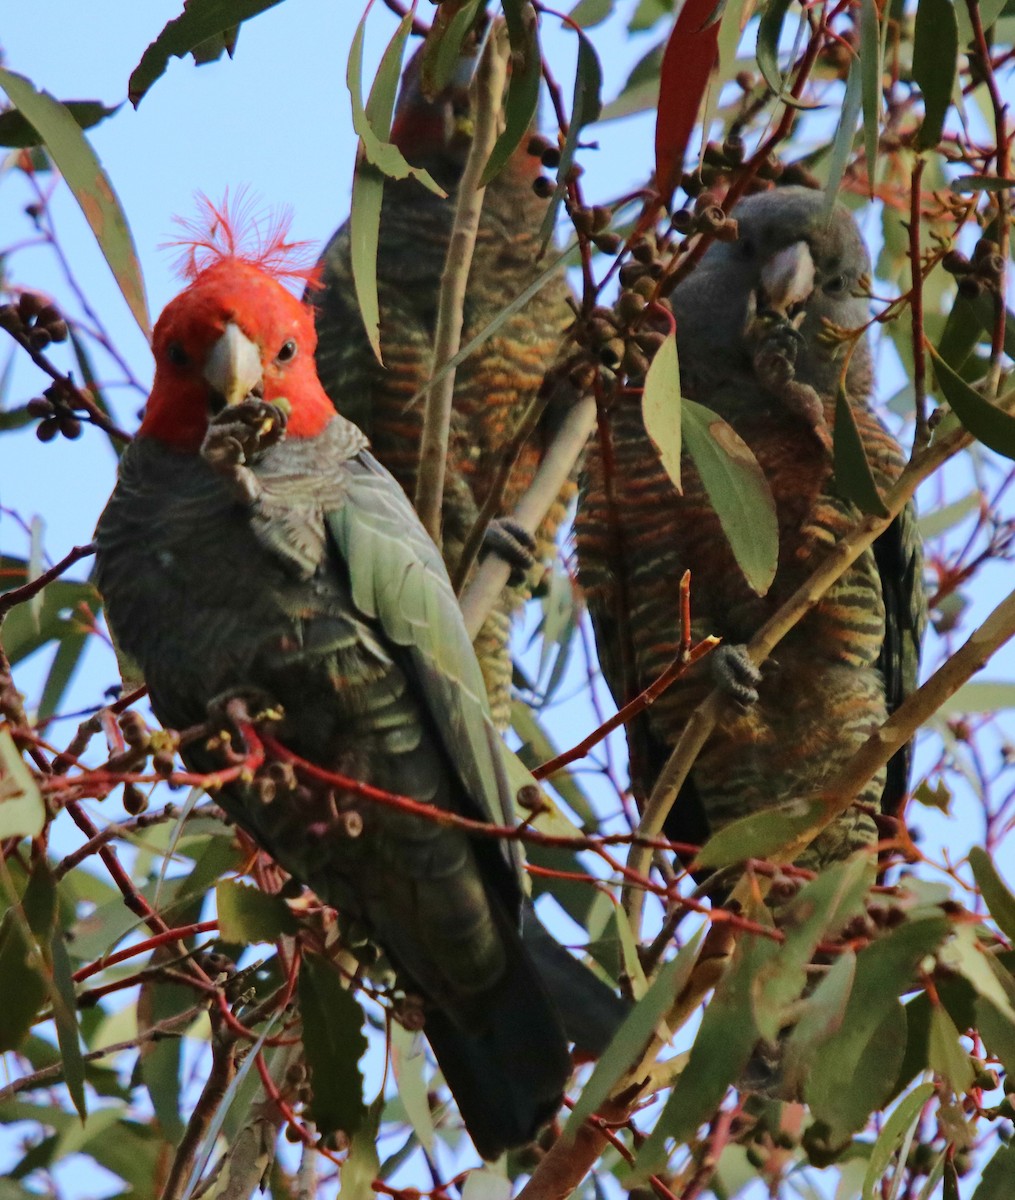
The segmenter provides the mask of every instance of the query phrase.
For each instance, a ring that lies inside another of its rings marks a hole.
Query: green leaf
[[[361,87],[363,44],[369,8],[359,23],[351,43],[346,75],[346,80],[351,100],[353,126],[367,160],[379,169],[384,175],[396,179],[413,178],[442,198],[445,194],[425,169],[412,167],[399,148],[388,140],[404,45],[411,29],[412,14],[407,14],[397,28],[383,55],[367,101],[363,104]]]
[[[958,33],[955,10],[951,0],[919,0],[916,14],[912,66],[913,76],[924,98],[924,119],[916,138],[916,149],[920,151],[935,148],[941,139],[944,121],[950,105],[956,76],[958,53]]]
[[[623,1076],[638,1060],[656,1029],[689,979],[694,967],[701,935],[700,931],[679,951],[678,955],[663,966],[643,996],[628,1013],[595,1067],[568,1119],[563,1132],[564,1138],[573,1138],[583,1123],[607,1098]]]
[[[964,427],[987,447],[1007,458],[1015,458],[1015,418],[977,392],[950,367],[931,346],[931,353],[934,358],[935,371],[940,391]],[[1009,398],[1003,396],[1002,403]]]
[[[1015,1146],[1002,1144],[984,1168],[980,1181],[972,1195],[971,1200],[1011,1200],[1012,1180],[1015,1176]]]
[[[0,840],[11,838],[36,837],[41,833],[46,821],[46,807],[37,783],[29,770],[8,729],[3,727],[0,731]]]
[[[906,1018],[897,997],[912,986],[914,970],[920,961],[935,950],[951,931],[951,924],[943,915],[935,914],[907,922],[868,946],[857,957],[855,978],[840,1026],[821,1042],[804,1083],[804,1095],[816,1118],[828,1124],[835,1145],[863,1126],[871,1112],[882,1106],[890,1095],[898,1075],[906,1046]],[[843,1087],[844,1079],[853,1081],[849,1087]]]
[[[85,1066],[80,1043],[76,999],[72,970],[62,932],[57,929],[50,943],[52,969],[54,1017],[63,1065],[63,1076],[76,1111],[83,1120],[88,1116],[84,1088]]]
[[[530,770],[558,756],[560,752],[559,747],[550,737],[541,721],[529,706],[520,700],[513,700],[511,707],[511,724],[521,743],[517,752],[525,766]],[[551,786],[574,812],[586,828],[596,828],[598,821],[595,810],[572,771],[565,766],[540,782]],[[531,852],[526,856],[531,860]]]
[[[773,855],[820,819],[825,808],[819,797],[809,800],[794,800],[731,822],[711,836],[695,859],[695,869],[724,867],[753,857],[765,858]]]
[[[863,1200],[881,1200],[875,1190],[882,1181],[896,1152],[909,1136],[919,1120],[923,1107],[934,1094],[934,1085],[928,1082],[920,1085],[900,1101],[884,1125],[871,1151],[863,1184]]]
[[[357,165],[353,180],[350,216],[350,243],[352,272],[357,299],[366,334],[378,362],[382,362],[380,344],[380,316],[376,269],[384,177],[373,165],[361,160]]]
[[[281,0],[186,0],[181,15],[169,21],[144,52],[128,83],[128,97],[135,109],[154,83],[164,74],[171,57],[182,58],[208,40],[227,33],[243,22],[275,6]]]
[[[778,62],[779,46],[783,24],[790,5],[790,0],[772,0],[764,8],[759,22],[756,49],[757,64],[766,82],[777,97],[782,98],[786,86]]]
[[[37,710],[37,718],[41,721],[45,721],[54,716],[76,671],[89,640],[89,633],[75,634],[71,633],[61,639],[46,679]]]
[[[56,891],[50,871],[44,860],[34,866],[20,902],[11,904],[0,923],[0,977],[4,982],[4,1002],[0,1006],[0,1052],[16,1049],[27,1034],[49,994],[49,984],[45,959],[53,936],[56,914]],[[10,886],[10,873],[4,868],[4,891]]]
[[[750,990],[753,978],[780,950],[779,945],[770,939],[742,932],[729,968],[706,1008],[686,1066],[678,1078],[654,1129],[639,1151],[633,1169],[635,1178],[642,1180],[664,1167],[667,1160],[666,1141],[673,1138],[679,1145],[691,1138],[702,1123],[711,1117],[722,1101],[729,1086],[743,1070],[758,1039],[758,1031],[751,1016]]]
[[[852,951],[844,951],[834,962],[828,972],[805,1002],[798,1020],[786,1042],[783,1054],[783,1077],[787,1094],[801,1094],[821,1046],[841,1025],[855,978],[856,956]]]
[[[568,15],[573,22],[586,30],[599,24],[612,15],[615,7],[615,0],[578,0]]]
[[[918,517],[917,524],[920,535],[925,541],[940,536],[954,528],[968,516],[979,512],[981,499],[980,491],[976,490],[968,493],[959,499]]]
[[[969,862],[982,896],[992,916],[1000,929],[1010,941],[1015,941],[1015,898],[1002,879],[987,852],[982,847],[972,847],[969,856]],[[1014,693],[1015,685],[1007,685]]]
[[[878,11],[875,0],[861,0],[860,35],[860,62],[862,81],[862,106],[866,161],[869,193],[873,199],[877,167],[882,98],[883,54]]]
[[[1015,1027],[1010,1018],[988,999],[980,995],[975,1001],[975,1020],[976,1028],[990,1052],[1000,1060],[1009,1079],[1015,1078]]]
[[[642,416],[645,429],[659,455],[662,465],[678,492],[682,492],[680,461],[682,444],[681,417],[682,403],[676,335],[671,332],[666,337],[653,359],[646,374],[642,395]]]
[[[765,596],[774,578],[778,562],[778,525],[774,501],[766,478],[748,446],[730,426],[711,410],[685,398],[681,406],[681,421],[684,447],[696,466],[705,490],[745,580],[756,594]]]
[[[0,85],[13,103],[38,132],[54,162],[66,181],[92,230],[130,310],[146,338],[151,337],[143,279],[129,227],[113,188],[77,122],[61,103],[45,92],[38,92],[30,80],[0,67]]]
[[[372,1184],[379,1174],[380,1163],[377,1151],[377,1143],[381,1117],[384,1106],[384,1097],[380,1094],[365,1112],[364,1118],[358,1133],[352,1139],[350,1148],[340,1168],[340,1200],[376,1200],[376,1192]]]
[[[343,986],[337,967],[321,956],[307,952],[301,962],[298,987],[306,1061],[310,1072],[313,1097],[311,1107],[312,1117],[322,1135],[340,1131],[350,1138],[360,1129],[367,1112],[363,1099],[363,1079],[357,1063],[368,1047],[363,1031],[363,1013],[353,994]]]
[[[0,146],[15,148],[26,148],[38,146],[43,140],[24,114],[14,108],[0,114]],[[64,107],[81,129],[88,129],[117,112],[121,106],[108,107],[97,101],[71,101],[62,102]]]
[[[971,175],[958,178],[951,182],[951,188],[957,192],[973,192],[977,191],[1000,192],[1015,188],[1015,179],[981,175]]]
[[[516,47],[512,41],[512,61],[505,110],[505,125],[492,150],[479,185],[484,188],[501,170],[528,134],[537,113],[542,74],[541,69],[542,62],[535,24],[524,24],[521,32],[522,44]]]
[[[268,894],[255,887],[229,880],[221,880],[216,886],[216,900],[220,934],[224,941],[245,945],[260,942],[276,942],[282,935],[294,933],[298,924],[288,906],[280,896]]]
[[[828,179],[826,185],[826,204],[828,213],[832,211],[846,165],[852,151],[857,122],[863,102],[862,65],[855,57],[851,63],[847,79],[840,117],[832,143],[828,164]]]
[[[965,713],[989,713],[1015,708],[1015,683],[1000,681],[978,681],[964,684],[950,697],[941,704],[936,711],[936,716],[946,716]]]
[[[958,1040],[959,1033],[946,1010],[941,1005],[932,1005],[928,1048],[929,1064],[934,1071],[943,1078],[957,1095],[964,1095],[973,1085],[975,1074],[968,1055],[961,1047]]]
[[[557,173],[557,183],[544,217],[539,236],[544,248],[551,240],[559,207],[578,145],[579,136],[583,128],[599,119],[601,108],[602,70],[594,46],[581,29],[576,29],[579,44],[575,82],[570,120]]]
[[[887,511],[879,493],[844,387],[840,384],[837,397],[833,447],[835,482],[836,490],[847,500],[855,504],[863,513],[879,516],[887,516]]]
[[[428,1097],[428,1086],[425,1070],[427,1064],[424,1041],[420,1033],[408,1030],[397,1022],[391,1022],[389,1029],[391,1060],[399,1095],[414,1133],[428,1155],[433,1156],[436,1131]]]
[[[436,40],[432,34],[426,38],[420,74],[422,91],[425,96],[439,95],[454,81],[460,86],[468,86],[468,76],[458,70],[467,60],[462,53],[463,41],[476,24],[476,19],[482,0],[457,0],[461,4]],[[468,56],[474,68],[476,60],[474,53]]]
[[[859,853],[840,863],[833,864],[802,889],[789,905],[780,912],[779,926],[786,936],[781,952],[759,971],[753,983],[752,994],[755,1020],[762,1037],[774,1043],[791,1007],[803,993],[807,980],[807,969],[821,940],[833,936],[851,919],[862,912],[868,889],[874,883],[876,870],[869,854]]]

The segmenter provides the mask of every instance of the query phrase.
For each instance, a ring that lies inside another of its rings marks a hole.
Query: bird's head
[[[288,221],[277,222],[269,228],[254,224],[241,231],[243,215],[203,200],[200,221],[185,226],[183,273],[192,281],[163,311],[154,329],[155,378],[139,432],[186,452],[198,452],[211,419],[225,408],[254,396],[270,403],[286,400],[288,407],[287,437],[315,437],[336,414],[318,379],[314,362],[316,336],[311,310],[284,286],[283,280],[306,283],[314,274],[293,262],[301,247],[287,240]]]
[[[801,187],[786,187],[752,195],[739,203],[731,214],[738,223],[738,235],[734,241],[713,243],[688,281],[677,288],[673,296],[678,322],[687,325],[687,344],[696,342],[706,354],[717,346],[735,347],[753,312],[765,310],[787,316],[800,330],[804,339],[804,354],[797,364],[797,377],[823,391],[834,391],[843,365],[821,335],[829,322],[845,329],[858,329],[868,320],[868,301],[862,293],[863,280],[871,271],[870,257],[853,217],[841,204],[828,211],[825,194]],[[864,344],[859,345],[849,371],[868,371],[868,355]]]

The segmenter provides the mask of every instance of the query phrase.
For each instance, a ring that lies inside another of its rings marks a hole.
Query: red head
[[[289,438],[317,435],[334,415],[334,409],[318,379],[314,361],[316,337],[311,311],[281,283],[283,279],[305,283],[314,273],[295,264],[294,256],[302,247],[286,240],[287,219],[266,230],[251,221],[242,235],[237,232],[244,214],[202,199],[201,224],[186,225],[184,272],[193,282],[166,306],[154,329],[155,379],[139,432],[187,452],[199,450],[210,419],[226,405],[241,402],[253,393],[268,402],[285,399],[291,406],[286,430]]]

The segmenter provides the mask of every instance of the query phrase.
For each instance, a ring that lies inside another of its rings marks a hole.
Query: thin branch
[[[75,563],[94,554],[96,548],[94,542],[81,546],[76,546],[60,561],[34,579],[20,587],[9,590],[0,597],[0,625],[12,608],[33,598],[49,584],[57,579]]]
[[[485,191],[479,184],[497,135],[507,71],[508,45],[505,26],[497,24],[488,40],[476,76],[475,124],[472,143],[458,189],[455,216],[441,280],[435,338],[433,370],[438,372],[458,351],[460,346],[465,296]],[[441,534],[441,518],[455,372],[450,370],[427,394],[415,504],[424,526],[439,545]]]

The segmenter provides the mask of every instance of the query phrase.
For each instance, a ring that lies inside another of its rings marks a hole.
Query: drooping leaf
[[[834,206],[844,171],[852,150],[858,118],[862,109],[863,94],[862,68],[858,59],[854,58],[850,66],[839,120],[833,140],[828,163],[828,178],[826,186],[826,205],[829,213]]]
[[[374,1200],[377,1194],[372,1183],[378,1176],[380,1165],[377,1149],[378,1132],[385,1099],[380,1094],[365,1111],[358,1133],[352,1137],[350,1149],[340,1168],[341,1192],[342,1200]]]
[[[351,1137],[359,1130],[367,1111],[363,1098],[363,1078],[358,1063],[367,1048],[367,1041],[362,1031],[363,1013],[353,994],[343,987],[336,967],[317,954],[305,953],[301,963],[298,988],[303,1031],[302,1035],[313,1095],[311,1113],[320,1132],[325,1134],[340,1131]]]
[[[4,982],[4,1001],[0,1006],[0,1052],[16,1049],[27,1034],[50,992],[50,982],[45,960],[54,934],[56,911],[56,891],[51,873],[44,860],[33,869],[19,902],[10,904],[0,924],[0,977]],[[7,871],[0,883],[5,892],[11,875]]]
[[[702,483],[745,580],[756,594],[765,595],[773,581],[778,563],[778,525],[774,500],[766,478],[750,449],[734,430],[713,411],[685,398],[681,404],[683,445],[698,470]]]
[[[570,1115],[563,1131],[563,1137],[574,1137],[581,1125],[607,1098],[623,1076],[637,1061],[657,1027],[690,977],[695,964],[700,937],[700,932],[682,947],[675,958],[664,964],[644,995],[629,1012],[607,1048],[598,1061]]]
[[[688,144],[717,59],[720,22],[724,8],[724,0],[687,0],[680,10],[665,50],[660,75],[659,99],[655,135],[655,187],[661,202],[668,204],[681,177]]]
[[[420,74],[421,89],[425,97],[433,97],[444,91],[454,80],[458,86],[467,86],[469,78],[458,70],[463,65],[462,48],[466,37],[475,26],[478,13],[483,0],[454,0],[450,3],[439,6],[424,41]],[[470,58],[470,67],[475,68],[476,59],[473,54]]]
[[[225,35],[241,24],[278,4],[281,0],[186,0],[181,14],[167,23],[155,39],[145,50],[128,83],[128,98],[135,108],[154,83],[163,75],[171,57],[182,58],[210,40]]]
[[[433,1115],[428,1098],[428,1084],[424,1073],[426,1066],[425,1044],[420,1032],[408,1030],[398,1022],[392,1022],[390,1027],[391,1061],[400,1097],[415,1135],[428,1154],[432,1155],[436,1135]]]
[[[357,164],[353,181],[350,214],[350,231],[351,264],[356,295],[365,331],[378,362],[382,362],[380,343],[380,313],[377,283],[377,259],[379,243],[379,233],[384,177],[376,167],[362,159]]]
[[[939,536],[951,530],[967,517],[980,510],[981,496],[979,490],[972,490],[959,499],[918,517],[917,524],[921,536],[925,541]]]
[[[956,1094],[961,1096],[972,1087],[975,1075],[968,1055],[958,1043],[959,1033],[946,1010],[941,1005],[932,1005],[928,1050],[930,1067],[945,1080]]]
[[[29,120],[16,107],[0,113],[0,146],[14,148],[27,148],[39,145],[44,141]],[[70,100],[62,102],[63,106],[82,130],[90,128],[117,112],[121,106],[108,107],[97,101]]]
[[[386,176],[396,179],[413,178],[442,198],[445,194],[425,169],[413,167],[395,144],[388,140],[390,131],[404,45],[411,30],[412,21],[411,12],[402,20],[385,50],[367,100],[364,105],[361,88],[363,47],[368,10],[358,25],[351,44],[346,76],[352,109],[352,122],[367,160]]]
[[[924,119],[916,138],[916,149],[927,150],[936,147],[941,138],[944,121],[951,103],[957,68],[958,50],[958,33],[955,10],[951,0],[920,0],[916,13],[912,63],[913,76],[920,88],[924,101]]]
[[[63,1076],[74,1107],[83,1121],[87,1116],[87,1107],[84,1087],[85,1077],[85,1067],[78,1027],[76,996],[71,967],[62,930],[56,929],[50,943],[52,981],[51,998],[58,1039],[62,1057]]]
[[[785,83],[778,62],[779,46],[783,25],[791,0],[773,0],[764,7],[759,23],[756,46],[756,61],[765,81],[778,98],[783,96]]]
[[[505,104],[505,125],[492,150],[479,185],[486,186],[502,169],[528,135],[537,112],[540,92],[542,62],[535,24],[525,24],[521,33],[522,43],[518,48],[512,42],[512,65]]]
[[[1015,897],[1005,884],[987,852],[982,847],[972,847],[969,856],[969,860],[977,885],[992,916],[1000,929],[1010,941],[1015,941]],[[1014,694],[1015,685],[1008,685]]]
[[[79,205],[115,278],[127,305],[146,338],[150,338],[150,326],[143,280],[131,233],[118,199],[107,176],[77,122],[61,103],[45,92],[37,91],[30,80],[0,67],[0,84],[12,102],[36,130]]]
[[[601,111],[602,70],[594,45],[581,29],[576,29],[578,52],[575,81],[569,125],[557,171],[557,181],[540,229],[539,238],[544,248],[549,244],[555,225],[557,215],[577,148],[580,134],[583,128],[599,119]]]
[[[990,402],[967,383],[931,347],[937,380],[942,394],[964,427],[986,446],[1006,458],[1015,458],[1015,418],[1000,407]]]
[[[663,466],[678,492],[682,491],[680,464],[682,443],[681,426],[681,410],[682,404],[676,336],[671,332],[656,352],[645,377],[642,398],[642,414],[644,426],[658,453]]]
[[[999,1010],[990,1000],[980,996],[975,1000],[975,1026],[990,1053],[998,1058],[1003,1066],[1008,1078],[1015,1077],[1015,1026],[1009,1016]]]
[[[882,99],[883,53],[878,10],[875,0],[861,0],[860,33],[860,63],[862,79],[862,106],[866,161],[869,195],[873,198],[876,178]]]
[[[887,510],[880,496],[853,413],[844,387],[840,385],[837,396],[833,448],[835,480],[836,489],[846,499],[852,502],[864,513],[879,516],[887,516]]]
[[[898,1104],[884,1125],[870,1154],[863,1184],[863,1200],[877,1200],[875,1189],[881,1183],[896,1152],[906,1140],[918,1121],[924,1106],[934,1093],[934,1085],[928,1082],[918,1086]]]

